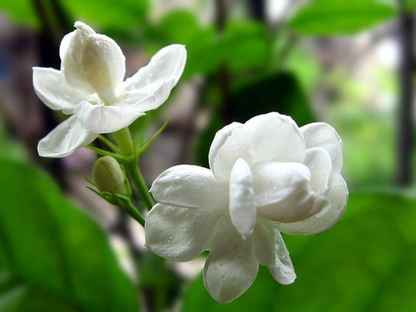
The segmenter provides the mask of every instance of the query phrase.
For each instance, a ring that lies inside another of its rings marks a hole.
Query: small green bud
[[[93,177],[96,184],[97,188],[100,192],[110,192],[118,194],[125,194],[127,189],[125,184],[123,172],[119,164],[113,157],[109,156],[105,156],[100,158],[94,163],[93,168]]]

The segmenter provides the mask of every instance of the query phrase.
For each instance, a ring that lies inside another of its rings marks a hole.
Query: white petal
[[[90,132],[84,128],[77,118],[73,115],[59,125],[38,143],[38,154],[43,157],[58,158],[67,156],[79,148],[87,145],[94,141],[98,135]]]
[[[78,29],[64,38],[61,44],[60,53],[62,60],[62,65],[61,69],[68,83],[75,88],[84,90],[90,93],[97,92],[102,99],[111,104],[116,102],[115,90],[122,81],[125,74],[125,58],[119,46],[109,37],[95,33],[93,29],[84,23],[76,22],[74,26]]]
[[[73,31],[64,36],[61,42],[59,50],[59,54],[61,61],[63,60],[66,54],[71,41],[76,32],[76,30]]]
[[[144,113],[139,113],[117,106],[112,105],[110,106],[106,106],[102,104],[92,104],[83,100],[78,106],[74,114],[79,118],[81,122],[89,131],[102,134],[115,132],[128,126],[138,118],[144,115]]]
[[[149,250],[158,255],[164,258],[176,261],[188,261],[194,258],[209,247],[209,243],[213,235],[216,222],[219,216],[218,210],[194,210],[157,204],[151,209],[146,218],[145,233],[146,245]]]
[[[311,179],[310,184],[312,188],[315,192],[320,193],[327,191],[329,187],[331,180],[332,168],[332,164],[330,156],[326,149],[317,147],[319,148],[312,148],[307,150],[304,164],[308,167],[311,172]]]
[[[332,161],[333,169],[336,173],[340,173],[342,168],[343,162],[343,146],[342,141],[335,129],[326,123],[319,122],[317,123],[312,123],[305,126],[301,127],[301,131],[305,139],[305,143],[308,150],[309,149],[315,147],[320,147],[324,148],[328,151]]]
[[[198,209],[213,209],[226,207],[228,203],[228,192],[217,181],[210,170],[202,167],[187,165],[179,165],[168,169],[159,176],[153,183],[150,191],[154,197],[156,201],[166,205]]]
[[[229,175],[233,166],[237,159],[242,158],[250,165],[263,161],[292,162],[299,162],[303,163],[305,155],[305,147],[304,140],[295,122],[289,117],[275,113],[269,113],[269,114],[257,116],[251,119],[241,127],[237,125],[232,125],[223,131],[213,143],[212,153],[210,151],[210,164],[214,174],[220,182],[228,183]]]
[[[93,86],[101,98],[110,103],[116,102],[116,98],[115,91],[119,84],[123,81],[125,73],[125,58],[120,48],[114,40],[104,35],[95,34],[87,37],[86,44],[82,60],[83,69],[87,78]]]
[[[218,152],[220,150],[227,140],[231,135],[234,130],[234,129],[243,127],[243,124],[235,122],[232,123],[224,127],[216,133],[216,134],[212,143],[210,147],[209,154],[209,165],[211,169],[212,171],[214,167],[214,163]]]
[[[255,201],[257,207],[268,206],[282,201],[300,190],[304,185],[310,181],[311,177],[310,170],[305,165],[298,163],[268,162],[262,162],[254,165],[252,168],[254,179]]]
[[[348,197],[348,191],[346,183],[340,174],[335,176],[328,195],[328,200],[330,204],[324,209],[318,213],[308,218],[298,222],[285,224],[285,223],[278,224],[279,230],[285,233],[295,235],[313,235],[325,231],[334,225],[342,216],[345,210]]]
[[[83,53],[85,49],[87,37],[96,33],[90,27],[82,23],[77,22],[78,27],[82,27],[79,25],[85,25],[84,30],[82,32],[78,29],[64,37],[61,43],[60,51],[61,63],[61,71],[64,75],[67,82],[72,87],[87,93],[91,94],[95,92],[95,90],[86,76],[83,67]]]
[[[253,236],[253,243],[256,257],[260,264],[264,265],[269,267],[274,278],[280,283],[284,285],[290,284],[294,282],[296,275],[290,258],[289,253],[279,232],[277,229],[276,223],[259,217]]]
[[[172,88],[175,86],[183,72],[186,60],[186,48],[182,45],[171,45],[160,50],[151,60],[148,65],[142,68],[133,76],[125,81],[123,88],[124,90],[123,101],[126,106],[132,105],[137,106],[134,108],[143,111],[155,109],[161,105],[168,97]],[[145,101],[143,100],[152,94],[154,99]]]
[[[234,166],[231,173],[229,190],[230,196],[230,201],[229,206],[231,219],[233,224],[237,230],[243,237],[245,239],[252,234],[256,221],[256,208],[254,204],[254,200],[253,179],[249,165],[242,159],[238,159]]]
[[[250,134],[250,138],[253,154],[253,163],[264,161],[291,162],[303,162],[305,155],[305,145],[304,140],[296,123],[290,117],[273,112],[268,114],[256,116],[248,121],[245,126],[249,128]]]
[[[232,168],[238,159],[241,158],[245,160],[248,164],[252,164],[252,153],[249,139],[249,132],[246,127],[238,123],[233,123],[225,127],[217,133],[211,146],[209,155],[210,167],[219,182],[228,185],[229,180]]]
[[[45,68],[33,67],[33,83],[35,92],[45,105],[54,110],[61,110],[66,114],[72,114],[78,104],[82,101],[87,99],[89,95],[68,85],[62,73],[61,72],[51,68]]]
[[[247,290],[251,286],[257,275],[259,265],[254,255],[252,248],[251,240],[243,241],[241,237],[233,227],[229,218],[222,217],[217,224],[217,233],[211,242],[210,253],[205,265],[204,274],[204,283],[207,290],[213,298],[221,303],[227,303],[233,301]]]
[[[268,206],[258,207],[257,211],[259,215],[270,220],[275,221],[288,223],[302,220],[324,209],[328,202],[325,197],[315,194],[308,184],[299,190],[281,201]]]

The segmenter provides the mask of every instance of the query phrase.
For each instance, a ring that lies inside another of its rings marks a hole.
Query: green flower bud
[[[126,188],[124,175],[122,170],[119,164],[113,157],[109,156],[105,156],[100,158],[94,163],[93,168],[93,177],[97,187],[100,192],[112,192],[118,194],[125,194],[127,189]]]

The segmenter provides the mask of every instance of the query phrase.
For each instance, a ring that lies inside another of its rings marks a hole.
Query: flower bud
[[[80,88],[90,92],[96,92],[104,102],[111,104],[117,100],[116,93],[117,86],[123,80],[125,72],[125,66],[118,66],[125,63],[125,58],[119,46],[109,37],[95,33],[93,29],[87,25],[81,22],[76,22],[74,26],[78,29],[68,35],[68,38],[63,40],[64,44],[61,52],[62,62],[62,70],[68,83],[75,88]]]
[[[124,180],[125,178],[122,170],[119,164],[113,157],[109,156],[105,156],[100,158],[94,163],[93,170],[93,177],[97,187],[100,192],[110,192],[118,194],[125,194],[127,190],[126,185]]]

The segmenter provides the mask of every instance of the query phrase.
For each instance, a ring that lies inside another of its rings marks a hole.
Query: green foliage
[[[111,0],[63,0],[62,3],[72,18],[84,20],[93,25],[97,25],[104,28],[109,28],[115,30],[130,30],[133,26],[141,24],[145,18],[148,10],[149,4],[148,0],[119,0],[115,1]]]
[[[374,0],[314,0],[300,8],[298,12],[290,19],[289,25],[294,31],[304,35],[318,36],[347,35],[356,33],[367,29],[394,17],[396,13],[395,8],[391,5]]]
[[[32,1],[28,0],[18,0],[20,1],[12,0],[2,0],[0,3],[0,12],[5,13],[14,21],[33,28],[39,28],[39,21],[34,10],[32,3]]]
[[[416,302],[414,295],[414,282],[416,275],[414,264],[416,260],[416,230],[413,225],[416,218],[416,200],[397,193],[383,193],[363,193],[351,195],[346,213],[339,223],[327,232],[312,237],[294,236],[284,236],[285,241],[290,251],[298,277],[293,285],[283,286],[274,281],[267,269],[262,268],[252,287],[241,297],[231,304],[221,305],[214,301],[204,289],[202,277],[198,278],[191,286],[184,302],[184,311],[204,310],[209,311],[299,311],[304,312],[321,311],[410,311],[414,309]]]
[[[43,173],[26,165],[19,164],[9,161],[0,161],[0,184],[2,204],[0,211],[0,305],[7,307],[4,311],[138,311],[137,295],[135,289],[122,270],[113,253],[105,234],[94,222],[75,207],[65,198],[51,179]]]
[[[197,74],[209,74],[217,70],[220,64],[225,63],[231,70],[246,69],[252,67],[264,65],[267,60],[268,47],[266,39],[264,26],[255,22],[229,22],[223,32],[218,31],[212,26],[202,26],[197,19],[194,13],[186,10],[174,10],[165,14],[158,23],[149,27],[146,31],[147,39],[154,42],[158,48],[165,45],[176,43],[186,45],[188,56],[184,74],[182,79]]]
[[[255,79],[249,82],[239,86],[233,91],[229,105],[231,105],[231,120],[245,123],[244,122],[257,115],[268,113],[274,111],[290,116],[297,122],[299,126],[315,121],[314,115],[311,109],[307,98],[295,75],[289,72],[281,72],[271,75],[265,76],[259,79]],[[220,116],[213,114],[207,127],[201,134],[196,147],[196,161],[199,165],[206,166],[208,165],[207,157],[211,143],[217,131],[221,129],[225,124],[224,119]]]
[[[257,115],[268,113],[274,111],[290,116],[301,126],[316,121],[311,109],[306,95],[300,86],[296,76],[289,72],[280,72],[260,79],[240,88],[233,94],[231,102],[233,106],[233,112],[236,121],[244,122]]]

